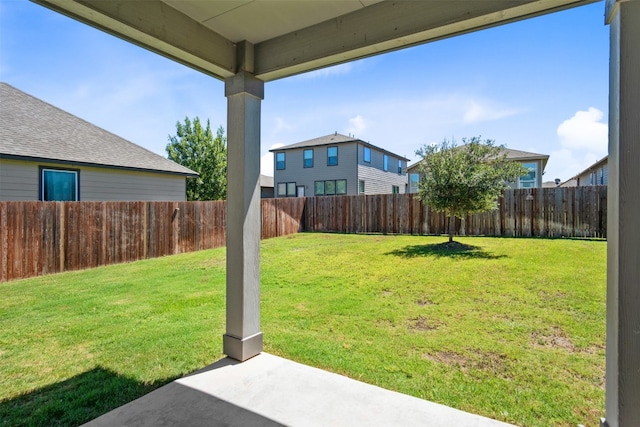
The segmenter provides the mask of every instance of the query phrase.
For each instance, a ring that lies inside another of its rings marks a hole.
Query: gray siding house
[[[25,93],[5,83],[0,83],[0,201],[26,201],[31,200],[54,201],[126,201],[145,200],[186,201],[186,179],[197,173]]]
[[[541,188],[543,183],[542,178],[543,173],[549,158],[549,155],[528,152],[524,151],[505,148],[507,155],[507,159],[521,163],[528,169],[529,173],[519,178],[517,182],[510,183],[510,188]],[[418,185],[420,178],[420,161],[408,167],[408,192],[415,193],[418,191]]]
[[[337,195],[404,193],[406,185],[406,168],[408,159],[359,139],[336,133],[271,150],[274,154],[274,184],[276,197],[291,197]]]
[[[608,155],[607,155],[570,179],[560,184],[561,187],[567,187],[601,185],[608,185]]]

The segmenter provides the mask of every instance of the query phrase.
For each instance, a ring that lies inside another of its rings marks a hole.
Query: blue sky
[[[512,148],[551,155],[543,180],[567,179],[607,154],[609,28],[604,25],[604,3],[598,3],[419,46],[265,84],[262,108],[261,149],[264,161],[263,173],[273,174],[267,150],[336,132],[351,135],[416,161],[415,150],[425,144],[480,135]],[[25,0],[0,0],[0,80],[163,156],[169,135],[175,134],[175,124],[188,116],[210,119],[212,128],[226,127],[226,104],[224,83]]]

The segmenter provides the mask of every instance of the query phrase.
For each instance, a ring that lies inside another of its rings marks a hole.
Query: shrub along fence
[[[226,238],[226,201],[211,202],[0,202],[0,281],[4,281],[66,271],[75,270],[224,246]],[[270,199],[262,199],[262,239],[306,231],[352,233],[427,234],[446,234],[448,221],[444,214],[432,212],[411,194],[375,195]],[[500,200],[499,209],[493,212],[468,216],[456,224],[457,234],[499,236],[583,237],[606,237],[606,187],[578,187],[523,190],[507,190]]]

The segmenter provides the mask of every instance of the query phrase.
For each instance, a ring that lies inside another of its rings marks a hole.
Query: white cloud
[[[261,156],[261,164],[260,162],[261,170],[260,174],[268,176],[274,176],[274,162],[273,153],[268,151]],[[279,148],[285,145],[281,143],[275,143],[269,147],[269,150]]]
[[[591,107],[586,111],[577,111],[574,116],[560,124],[557,129],[557,133],[562,147],[573,150],[584,150],[601,157],[607,153],[608,147],[608,124],[601,122],[604,116],[603,112],[595,108]]]
[[[349,126],[347,129],[347,133],[351,135],[361,135],[366,130],[367,126],[365,119],[360,115],[355,116],[349,119]]]
[[[466,124],[497,120],[519,114],[521,110],[510,108],[506,108],[499,106],[487,101],[479,101],[472,99],[465,102],[463,121]]]
[[[571,118],[564,121],[556,128],[561,148],[551,152],[545,175],[544,180],[551,180],[558,178],[564,181],[577,174],[608,154],[608,125],[602,121],[604,117],[603,112],[590,106],[587,111],[577,111]]]

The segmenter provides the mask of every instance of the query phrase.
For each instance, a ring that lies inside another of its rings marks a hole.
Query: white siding
[[[161,201],[181,201],[186,200],[186,181],[184,176],[159,173],[131,171],[105,168],[79,166],[67,166],[73,170],[79,170],[80,201],[134,201],[138,200]],[[0,200],[39,200],[39,170],[40,166],[64,168],[64,165],[47,163],[11,160],[1,159],[0,164]]]

